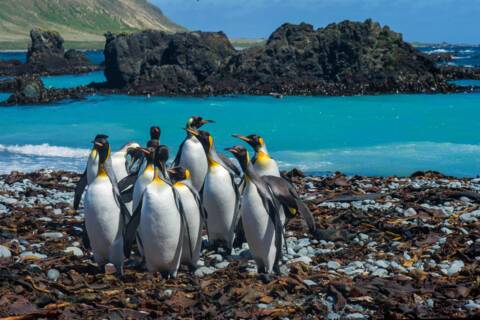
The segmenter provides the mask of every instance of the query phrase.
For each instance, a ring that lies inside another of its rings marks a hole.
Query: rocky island
[[[179,95],[201,95],[244,94],[265,95],[273,92],[290,95],[343,95],[389,93],[422,93],[451,92],[457,90],[445,80],[450,80],[434,61],[403,40],[401,35],[371,20],[363,22],[346,21],[315,30],[311,25],[303,23],[299,25],[285,24],[272,33],[265,46],[259,46],[239,51],[235,50],[224,33],[193,32],[170,34],[159,31],[146,31],[132,34],[108,35],[105,48],[105,72],[109,87],[136,94]]]

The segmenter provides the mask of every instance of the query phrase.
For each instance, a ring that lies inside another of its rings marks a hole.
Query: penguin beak
[[[224,150],[229,152],[235,155],[239,153],[238,152],[236,148],[232,147],[230,148],[225,148]]]
[[[148,156],[150,154],[150,150],[143,148],[139,148],[140,151],[146,156]]]
[[[252,140],[247,137],[239,134],[233,134],[232,136],[236,138],[240,139],[248,143],[252,142],[250,141]]]
[[[98,148],[104,147],[102,146],[105,144],[96,141],[94,141],[94,146]]]
[[[216,122],[212,120],[202,119],[200,123],[203,125],[206,124],[210,123],[214,123]]]

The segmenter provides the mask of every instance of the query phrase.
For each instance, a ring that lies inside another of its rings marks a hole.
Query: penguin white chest
[[[182,224],[180,214],[177,208],[172,189],[170,186],[165,183],[152,182],[146,189],[143,198],[143,203],[139,227],[139,233],[143,243],[147,267],[151,271],[162,271],[175,272],[178,268],[180,260],[181,250]]]
[[[152,181],[154,177],[154,169],[149,166],[145,168],[145,169],[135,182],[132,200],[133,206],[132,204],[132,209],[135,210],[139,204],[143,194],[146,188]]]
[[[194,196],[188,187],[182,184],[176,184],[175,187],[180,196],[180,200],[182,204],[185,216],[186,223],[188,227],[185,231],[183,239],[182,263],[195,265],[200,257],[202,240],[201,235],[203,222],[201,216],[200,209]],[[189,237],[187,232],[189,232]]]
[[[185,168],[189,169],[191,176],[192,183],[195,189],[199,191],[202,187],[208,170],[208,164],[206,155],[200,142],[194,137],[193,137],[185,141],[183,145],[182,152],[179,165]]]
[[[235,225],[234,217],[236,206],[236,194],[233,185],[232,179],[228,171],[220,165],[211,166],[206,177],[202,196],[203,204],[208,214],[207,223],[210,240],[224,240],[231,246],[233,240]]]
[[[254,168],[259,175],[262,176],[275,176],[280,177],[280,174],[278,166],[275,160],[274,160],[270,158],[264,159],[258,158],[254,165]]]
[[[99,176],[89,186],[86,192],[85,199],[85,222],[87,231],[90,241],[95,260],[100,264],[106,264],[109,260],[110,250],[113,243],[119,234],[120,230],[120,210],[116,202],[113,192],[112,185],[108,177],[104,176]]]
[[[244,228],[246,238],[253,256],[260,268],[265,268],[265,272],[271,272],[274,266],[277,250],[275,244],[275,227],[272,220],[271,220],[259,194],[257,188],[254,184],[249,182],[245,190],[242,200],[241,212],[243,228]]]
[[[119,181],[128,176],[128,174],[126,166],[126,153],[124,152],[116,152],[112,157],[112,164],[116,179]]]

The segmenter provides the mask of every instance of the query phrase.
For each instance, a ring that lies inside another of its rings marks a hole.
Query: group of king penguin
[[[195,115],[186,122],[186,136],[173,162],[168,165],[169,153],[167,146],[160,144],[161,127],[151,127],[149,140],[145,148],[131,141],[112,154],[107,135],[100,134],[95,137],[84,174],[80,178],[75,191],[74,209],[78,209],[83,195],[85,221],[84,226],[84,244],[93,251],[94,260],[102,267],[109,263],[114,265],[118,273],[123,274],[124,261],[129,258],[135,243],[141,262],[149,271],[158,272],[165,278],[175,277],[181,263],[194,271],[202,251],[202,236],[205,230],[208,237],[208,246],[222,253],[230,254],[233,246],[246,240],[259,273],[278,273],[284,243],[284,228],[289,219],[299,214],[304,218],[311,232],[315,233],[315,222],[312,214],[289,182],[281,177],[277,163],[269,154],[263,137],[256,135],[232,135],[253,147],[254,155],[251,159],[245,146],[239,145],[225,149],[238,161],[240,169],[226,156],[216,150],[213,137],[209,132],[200,130],[201,126],[214,122]]]

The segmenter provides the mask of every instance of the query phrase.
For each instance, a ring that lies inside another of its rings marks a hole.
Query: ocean
[[[7,173],[13,170],[30,171],[42,168],[83,171],[92,139],[98,133],[108,134],[114,150],[129,140],[145,144],[148,139],[148,127],[158,124],[162,129],[162,143],[169,146],[172,159],[186,133],[182,129],[189,116],[199,115],[217,122],[206,127],[214,136],[218,151],[241,142],[231,137],[233,133],[247,134],[256,133],[264,137],[271,153],[279,162],[281,169],[287,170],[296,167],[313,174],[324,174],[339,171],[349,174],[376,175],[408,175],[417,170],[434,170],[456,176],[476,176],[480,174],[480,93],[439,95],[389,95],[342,97],[287,97],[283,99],[247,96],[196,98],[139,97],[122,95],[92,95],[81,101],[66,101],[46,106],[29,106],[0,108],[0,173]],[[91,74],[44,77],[47,87],[68,87],[105,79],[100,71]],[[97,51],[94,55],[100,64],[101,58]],[[0,94],[0,100],[8,98],[8,94]]]

